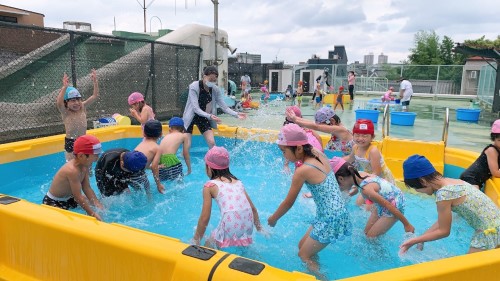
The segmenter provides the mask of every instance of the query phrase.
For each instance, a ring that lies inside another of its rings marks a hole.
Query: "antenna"
[[[275,59],[276,63],[278,60],[277,58],[279,53],[281,49],[282,48],[279,48],[276,54]]]
[[[151,0],[151,1],[147,6],[145,0],[143,0],[143,4],[140,3],[139,0],[136,0],[143,10],[144,18],[144,32],[146,32],[146,11],[148,7],[149,9],[149,6],[156,0]]]

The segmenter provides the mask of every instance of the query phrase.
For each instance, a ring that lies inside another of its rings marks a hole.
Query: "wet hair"
[[[322,163],[318,156],[313,153],[313,147],[312,145],[308,143],[309,144],[302,145],[304,152],[305,155],[311,157],[315,158],[317,160],[321,163]],[[293,153],[295,153],[297,149],[297,146],[288,146]]]
[[[359,173],[357,169],[351,164],[347,162],[343,164],[335,174],[336,179],[341,176],[345,178],[351,176],[354,182],[357,187],[360,187],[357,181],[356,176],[362,179],[365,179],[369,176],[362,177]]]
[[[494,141],[498,138],[500,138],[500,133],[491,133],[490,136],[491,141]]]
[[[206,167],[211,169],[212,171],[212,175],[210,179],[212,180],[221,178],[225,178],[232,182],[234,178],[234,180],[238,180],[238,178],[231,173],[229,169],[230,168],[220,169],[216,169],[210,168],[207,164]]]
[[[64,100],[64,104],[65,108],[68,108],[67,103],[68,105],[68,101],[73,100],[82,100],[82,97],[74,97],[76,98],[72,98]]]
[[[294,122],[289,120],[286,118],[285,119],[285,120],[283,124],[283,126],[289,124],[294,124]]]
[[[416,189],[420,189],[425,187],[422,185],[422,181],[425,180],[426,182],[430,182],[443,178],[443,176],[440,172],[436,171],[428,175],[413,179],[406,179],[405,177],[404,181],[405,185],[411,188]]]
[[[185,131],[185,127],[183,126],[169,126],[169,130],[170,129],[184,133]]]
[[[336,124],[337,125],[341,123],[341,121],[340,117],[336,114],[335,114],[330,118],[333,118],[335,120]]]

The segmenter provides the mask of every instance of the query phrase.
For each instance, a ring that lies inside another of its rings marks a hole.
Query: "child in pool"
[[[302,127],[326,133],[330,134],[331,138],[327,144],[325,149],[336,151],[340,151],[345,156],[350,155],[352,151],[352,147],[354,143],[352,133],[342,124],[340,119],[330,107],[324,107],[315,112],[315,122],[305,119],[300,116],[297,116],[293,110],[287,110],[286,112],[287,120],[297,124]]]
[[[43,199],[43,204],[67,210],[81,206],[89,216],[93,216],[98,220],[102,220],[100,216],[92,207],[103,209],[102,205],[99,201],[90,185],[89,176],[89,170],[92,166],[92,163],[97,161],[99,155],[102,151],[101,144],[96,137],[89,135],[83,135],[76,139],[73,150],[74,158],[67,162],[58,170],[53,179],[49,190]]]
[[[274,227],[279,219],[286,214],[293,205],[304,183],[306,184],[311,191],[317,208],[316,217],[312,224],[306,231],[303,237],[298,244],[299,251],[298,255],[307,266],[310,271],[319,276],[321,275],[317,261],[314,257],[329,244],[350,235],[352,227],[348,212],[345,207],[345,202],[342,196],[337,182],[325,155],[313,147],[308,142],[307,136],[304,130],[296,124],[287,124],[281,128],[278,138],[277,143],[285,158],[292,162],[300,161],[304,164],[297,168],[294,173],[289,191],[286,197],[275,212],[268,219],[268,225]]]
[[[322,152],[323,152],[323,147],[321,138],[319,134],[318,134],[314,131],[310,129],[304,128],[305,132],[306,132],[309,144],[310,144],[317,149]],[[290,106],[285,110],[291,110],[294,112],[295,116],[302,117],[301,111],[299,107],[295,106]],[[289,160],[285,159],[284,167],[286,167],[284,169],[286,173],[290,173],[289,164]],[[286,117],[283,125],[289,124],[294,122],[291,121]],[[295,167],[298,167],[303,164],[299,161],[295,162]]]
[[[389,90],[385,92],[383,96],[381,98],[383,103],[389,103],[392,99],[392,94],[394,89],[391,85],[391,87],[389,87]]]
[[[90,75],[93,82],[93,94],[87,100],[82,100],[82,96],[76,88],[69,86],[69,78],[65,72],[62,81],[63,86],[61,88],[56,100],[56,106],[61,114],[65,129],[66,134],[65,139],[65,156],[67,161],[68,161],[74,158],[73,147],[74,143],[78,137],[86,134],[87,122],[86,107],[98,100],[99,92],[98,82],[96,72],[93,68]]]
[[[490,138],[493,143],[484,148],[482,152],[475,162],[470,166],[461,174],[460,179],[465,181],[469,183],[477,188],[482,188],[487,180],[491,177],[500,177],[500,169],[499,171],[500,163],[500,118],[493,123],[491,130]]]
[[[268,81],[266,79],[262,85],[261,83],[261,89],[260,87],[261,92],[265,95],[264,98],[264,103],[267,103],[268,102],[270,97],[270,93],[267,87],[267,85]]]
[[[443,177],[433,166],[428,159],[423,156],[415,154],[404,161],[403,166],[404,181],[406,185],[414,189],[418,192],[436,196],[436,203],[438,214],[438,220],[422,235],[405,241],[400,247],[403,254],[415,244],[419,244],[419,249],[422,249],[424,242],[436,240],[447,237],[450,233],[452,218],[452,212],[455,212],[463,218],[475,231],[471,241],[468,253],[500,248],[500,210],[491,199],[477,189],[462,180]]]
[[[297,105],[300,109],[301,105],[303,96],[303,81],[299,80],[301,81],[298,81],[298,86],[296,91],[297,97],[296,96]]]
[[[340,86],[338,90],[338,94],[336,99],[336,103],[334,107],[334,110],[336,110],[337,106],[340,105],[342,109],[342,111],[344,110],[343,99],[343,95],[344,87],[342,86]]]
[[[155,115],[151,107],[145,103],[144,97],[141,93],[137,92],[133,92],[135,93],[130,94],[128,98],[128,103],[130,107],[129,109],[130,113],[141,125],[143,129],[146,122],[155,118]]]
[[[152,164],[153,160],[158,153],[159,155],[159,149],[158,140],[162,134],[162,125],[160,121],[156,120],[150,120],[145,123],[143,133],[144,139],[136,146],[137,147],[133,150],[141,152],[145,155],[147,159],[146,168],[152,168]],[[146,173],[143,173],[135,180],[143,184],[144,188],[149,199],[151,199],[150,183],[147,177]],[[157,189],[161,194],[164,189],[160,182],[159,186],[157,182]]]
[[[229,167],[229,153],[225,148],[214,146],[205,154],[206,173],[210,180],[203,186],[203,205],[201,213],[193,240],[194,244],[199,245],[203,237],[211,216],[212,202],[212,198],[216,201],[221,212],[221,219],[217,228],[212,232],[210,237],[206,241],[205,246],[223,248],[237,246],[249,246],[253,241],[252,234],[254,225],[259,232],[262,229],[257,211],[246,191],[241,181],[231,174]]]
[[[401,190],[393,184],[375,175],[368,174],[364,172],[359,172],[350,164],[346,162],[343,158],[337,157],[333,157],[330,161],[333,170],[340,187],[343,190],[349,190],[354,186],[358,187],[349,194],[353,195],[360,191],[363,198],[368,199],[373,202],[375,208],[371,208],[371,215],[366,224],[364,231],[367,237],[377,237],[387,232],[398,220],[402,222],[404,226],[405,232],[414,232],[414,228],[404,215],[405,199]]]
[[[184,123],[181,117],[172,117],[169,122],[169,132],[162,140],[159,146],[159,150],[154,159],[152,165],[153,175],[160,192],[164,194],[164,186],[160,181],[168,181],[179,180],[184,177],[182,165],[176,154],[180,146],[183,145],[183,155],[187,168],[187,175],[191,174],[191,166],[189,150],[190,148],[190,141],[189,136],[185,132]]]

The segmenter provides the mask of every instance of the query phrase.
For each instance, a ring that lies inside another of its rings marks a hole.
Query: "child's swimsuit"
[[[251,206],[245,194],[242,182],[238,180],[234,180],[230,183],[223,182],[218,180],[210,180],[205,185],[205,189],[210,182],[218,187],[218,194],[215,200],[219,207],[221,213],[221,217],[218,227],[212,231],[211,236],[215,241],[218,247],[221,248],[235,246],[248,246],[253,242],[252,235],[253,231],[254,219]]]
[[[66,210],[71,209],[78,207],[77,203],[74,199],[74,197],[60,198],[56,197],[50,193],[50,191],[49,190],[45,196],[44,196],[43,200],[43,204],[55,207]]]
[[[159,163],[164,165],[166,167],[164,168],[159,168],[159,177],[161,181],[170,180],[174,180],[179,179],[183,177],[182,165],[181,161],[177,158],[176,154],[162,154]]]
[[[333,134],[332,133],[331,138],[327,144],[326,148],[330,150],[337,151],[341,151],[343,154],[343,156],[347,156],[351,154],[354,142],[352,139],[349,141],[341,141],[338,137]]]
[[[500,168],[500,150],[491,144],[485,147],[480,155],[472,165],[470,166],[460,175],[460,179],[469,183],[473,185],[478,185],[476,186],[482,187],[487,180],[492,176],[489,167],[487,159],[485,152],[488,148],[493,147],[496,149],[499,154],[499,159],[498,157],[497,161]]]
[[[377,176],[369,178],[362,181],[359,185],[360,192],[362,191],[364,186],[370,183],[376,183],[380,186],[378,193],[386,200],[398,209],[404,215],[405,199],[401,190],[400,189],[384,179]],[[374,204],[377,208],[377,213],[379,217],[394,217],[394,215],[386,208],[378,204]],[[363,195],[363,198],[368,199],[368,198]]]
[[[355,160],[354,165],[357,170],[372,174],[373,172],[369,158],[369,153],[371,150],[373,146],[373,145],[374,144],[370,145],[365,154],[364,158],[356,155],[357,149],[357,147],[354,152]],[[390,170],[386,165],[383,158],[381,154],[380,153],[381,158],[380,159],[381,172],[380,177],[394,185],[395,181],[391,171]]]
[[[326,178],[321,183],[313,184],[306,182],[306,186],[310,189],[314,201],[317,207],[316,216],[312,224],[313,229],[310,233],[311,238],[321,243],[325,244],[334,242],[337,240],[341,240],[346,236],[350,236],[352,228],[352,226],[348,211],[345,207],[345,202],[341,194],[340,189],[334,175],[331,171],[327,174],[322,170],[316,166],[308,163],[303,164],[317,169],[326,175]]]
[[[343,94],[338,94],[336,100],[338,103],[343,103]]]
[[[470,226],[476,231],[470,243],[470,247],[487,250],[488,249],[493,249],[500,245],[500,211],[490,198],[480,191],[469,184],[446,185],[435,192],[436,198],[436,202],[447,200],[451,200],[465,196],[465,201],[457,206],[452,206],[452,211],[455,212],[465,219]]]

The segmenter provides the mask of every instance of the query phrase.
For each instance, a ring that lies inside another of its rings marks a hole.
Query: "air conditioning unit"
[[[471,71],[469,77],[472,79],[477,79],[477,71]]]

